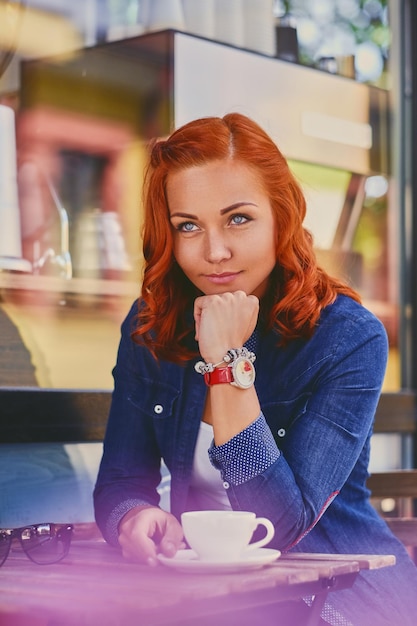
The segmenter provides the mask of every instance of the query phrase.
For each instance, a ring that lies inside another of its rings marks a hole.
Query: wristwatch
[[[229,365],[225,367],[217,367],[211,372],[204,373],[204,378],[206,385],[210,386],[222,383],[228,383],[241,389],[248,389],[254,384],[255,378],[255,369],[252,361],[247,358],[242,356],[237,358]]]

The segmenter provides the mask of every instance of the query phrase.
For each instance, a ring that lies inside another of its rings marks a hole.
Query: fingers
[[[143,518],[143,513],[145,509],[141,507],[137,507],[124,516],[119,525],[119,543],[122,549],[122,554],[127,560],[144,562],[156,560],[156,548],[152,538],[153,531],[150,529],[149,524]]]
[[[164,555],[170,557],[174,556],[179,549],[183,549],[185,546],[183,539],[183,534],[182,529],[180,525],[174,517],[175,523],[168,523],[166,526],[165,531],[160,542],[158,547],[158,551]]]
[[[183,548],[183,535],[181,526],[173,515],[156,507],[137,507],[129,512],[122,520],[119,525],[119,543],[122,549],[123,556],[127,559],[155,565],[158,563],[157,554],[161,553],[167,556],[174,556],[178,549]]]
[[[228,349],[241,347],[251,335],[256,325],[259,312],[259,299],[253,295],[249,295],[241,291],[205,296],[201,296],[196,299],[194,305],[194,316],[196,327],[196,338],[199,343],[200,353],[207,362],[218,362]]]

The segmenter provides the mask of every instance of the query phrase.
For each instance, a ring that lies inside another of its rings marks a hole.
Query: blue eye
[[[195,228],[197,228],[195,224],[191,222],[183,222],[177,226],[177,230],[184,232],[193,232]]]
[[[249,218],[245,216],[240,214],[236,214],[231,217],[231,222],[236,225],[239,225],[249,221]]]

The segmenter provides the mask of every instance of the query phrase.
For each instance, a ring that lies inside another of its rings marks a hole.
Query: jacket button
[[[154,412],[157,414],[161,414],[163,411],[163,406],[159,404],[158,404],[154,406]]]
[[[280,437],[284,437],[286,434],[286,430],[284,428],[280,428],[277,432],[277,435]]]
[[[229,489],[230,486],[229,482],[225,481],[223,482],[223,486],[225,489]]]

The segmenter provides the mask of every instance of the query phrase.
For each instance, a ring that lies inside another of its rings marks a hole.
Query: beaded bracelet
[[[211,363],[207,363],[204,361],[198,361],[194,367],[196,372],[204,375],[204,374],[213,372],[214,370],[222,365],[226,364],[229,366],[237,359],[241,357],[245,358],[249,360],[253,363],[255,361],[256,357],[255,353],[250,351],[247,348],[243,347],[242,348],[232,349],[228,350],[221,361],[215,364]]]

